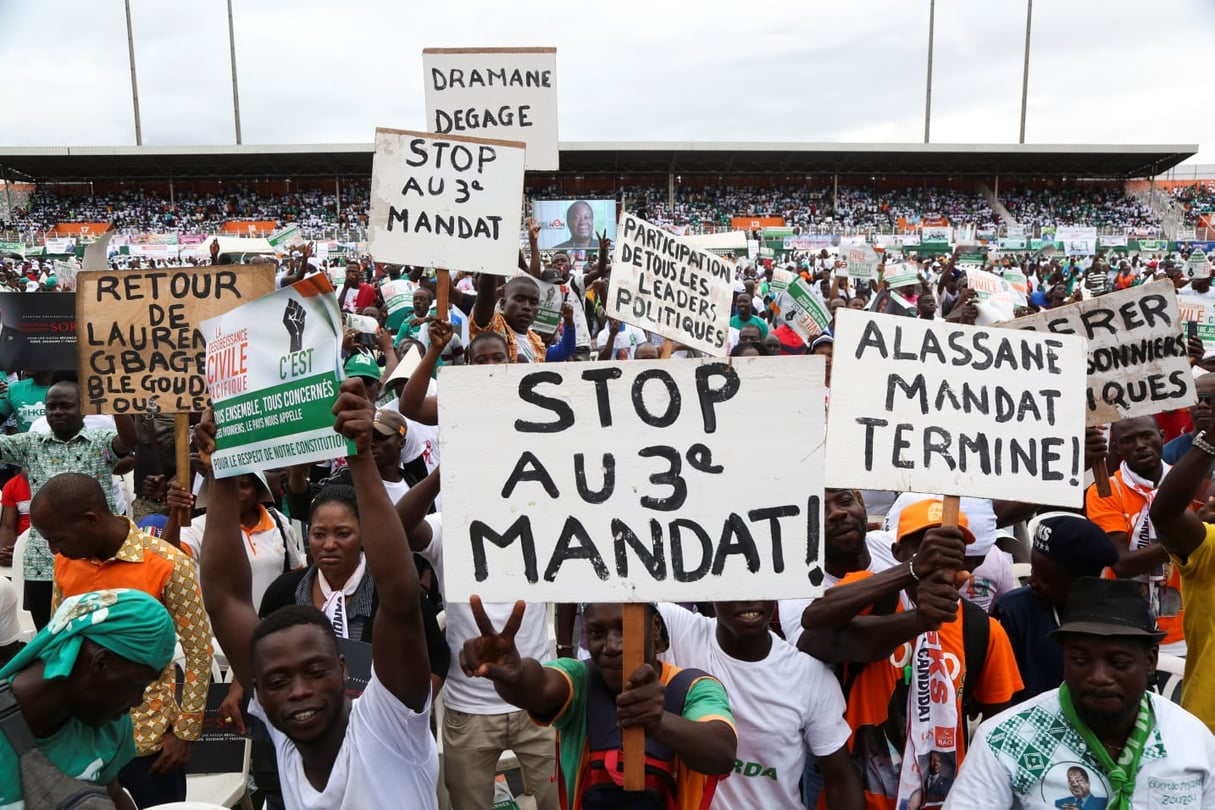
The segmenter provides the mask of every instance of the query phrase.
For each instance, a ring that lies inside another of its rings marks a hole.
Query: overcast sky
[[[436,4],[383,0],[233,0],[244,143],[369,143],[376,126],[425,129],[420,52],[427,46],[557,46],[561,139],[620,140],[919,142],[923,135],[929,0],[780,0],[759,4],[705,0],[510,3],[503,0],[450,0]],[[1215,108],[1205,94],[1215,42],[1215,3],[1210,0],[1041,0],[1034,8],[1026,141],[1040,143],[1201,144],[1200,163],[1215,163]],[[135,143],[123,0],[0,0],[0,110],[4,111],[0,146],[131,145]],[[234,142],[226,0],[131,0],[144,144],[221,144]],[[1024,0],[937,0],[931,140],[945,143],[1004,143],[1017,141],[1025,22]]]

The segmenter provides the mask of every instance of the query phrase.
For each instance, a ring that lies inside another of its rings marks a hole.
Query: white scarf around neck
[[[361,583],[366,571],[366,565],[365,556],[360,552],[359,562],[355,569],[342,587],[336,590],[331,588],[322,571],[317,571],[317,579],[323,600],[322,610],[328,618],[333,626],[336,635],[340,638],[349,638],[348,631],[348,616],[346,602],[346,598],[353,595]]]

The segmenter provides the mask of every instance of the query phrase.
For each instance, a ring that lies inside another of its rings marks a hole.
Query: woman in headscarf
[[[68,776],[105,786],[118,807],[132,807],[117,782],[118,771],[136,755],[130,710],[142,704],[146,687],[158,678],[173,657],[176,634],[170,614],[158,600],[140,591],[117,589],[85,593],[65,599],[48,624],[0,672],[0,694],[9,691],[46,758]],[[0,733],[0,807],[18,805],[24,799],[18,757],[5,736]]]

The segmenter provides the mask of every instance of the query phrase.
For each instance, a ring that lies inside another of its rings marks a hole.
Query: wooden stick
[[[176,476],[179,484],[189,492],[193,491],[190,458],[189,413],[178,413],[174,415],[175,436]],[[186,527],[191,525],[191,509],[184,508],[179,511],[179,526]]]
[[[942,504],[943,508],[942,515],[942,527],[956,527],[959,525],[960,509],[960,496],[943,496]]]
[[[1092,468],[1096,486],[1099,497],[1110,497],[1112,493],[1107,465],[1105,457],[1095,461]]]
[[[625,603],[623,607],[623,628],[624,638],[623,677],[627,688],[628,679],[645,663],[644,646],[646,606],[642,603]],[[629,791],[644,791],[645,763],[645,736],[644,729],[640,727],[631,727],[622,730],[624,761],[624,790]]]
[[[437,269],[437,288],[436,293],[437,317],[441,320],[448,320],[450,289],[450,272],[446,269]]]

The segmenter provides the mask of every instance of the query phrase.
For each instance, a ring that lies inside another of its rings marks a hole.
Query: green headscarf
[[[161,603],[144,592],[127,589],[111,589],[81,594],[65,599],[46,626],[0,672],[0,679],[9,679],[38,659],[45,662],[44,679],[68,677],[71,672],[85,638],[128,660],[148,666],[159,672],[172,660],[176,638],[176,631],[171,616]]]

